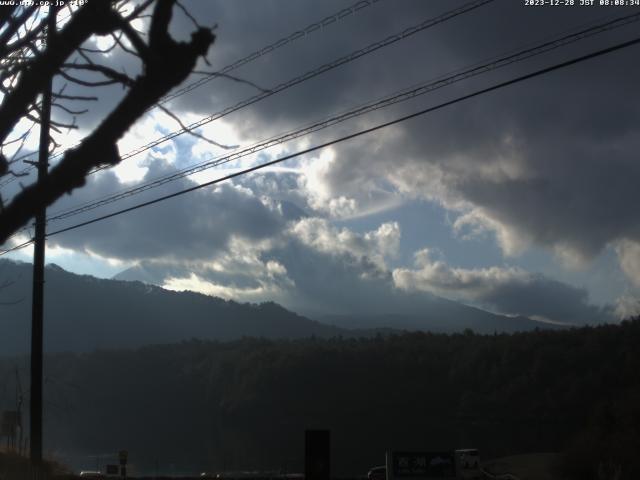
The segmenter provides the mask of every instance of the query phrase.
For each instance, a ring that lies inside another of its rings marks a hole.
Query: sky
[[[275,301],[307,315],[394,313],[420,313],[421,299],[436,295],[498,313],[576,324],[616,321],[640,313],[640,219],[637,214],[637,185],[640,175],[639,45],[627,48],[476,97],[388,127],[293,158],[272,167],[49,238],[46,259],[76,273],[141,280],[175,290],[192,290],[245,302]],[[118,167],[92,175],[86,185],[49,207],[50,215],[230,153],[394,94],[619,17],[640,12],[640,7],[559,6],[528,6],[521,0],[496,0],[408,35],[409,29],[468,4],[452,0],[363,1],[257,0],[238,2],[213,0],[183,3],[201,25],[216,26],[216,41],[198,70],[216,71],[299,31],[295,39],[230,72],[235,78],[215,78],[165,104],[186,125],[338,60],[405,31],[402,38],[205,125],[196,131],[224,148],[193,135],[182,135],[123,161]],[[635,37],[639,22],[622,26],[345,121],[79,215],[48,224],[53,231],[309,148]],[[121,155],[179,128],[174,119],[156,108],[139,120],[118,145]],[[59,142],[68,147],[88,133],[123,95],[122,87],[100,89],[100,100],[78,119],[80,130],[63,133]],[[116,48],[105,61],[134,76],[140,67],[135,58]],[[196,27],[176,9],[170,32],[177,38],[187,38]],[[29,248],[10,254],[10,258],[31,261]],[[20,185],[15,181],[1,192],[6,200]],[[109,46],[109,38],[96,38],[92,45]],[[185,84],[204,78],[196,72]],[[19,244],[27,234],[12,239]]]

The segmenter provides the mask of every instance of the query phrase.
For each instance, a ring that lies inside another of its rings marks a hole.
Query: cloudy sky
[[[306,314],[418,312],[420,304],[407,301],[434,294],[499,313],[575,323],[611,321],[640,312],[640,222],[637,194],[640,166],[639,46],[634,46],[456,104],[366,135],[297,157],[273,167],[50,238],[46,259],[72,271],[108,278],[119,273],[176,290],[188,289],[243,301],[273,300]],[[229,148],[218,148],[200,138],[185,134],[123,161],[117,168],[92,175],[87,185],[49,208],[50,215],[244,148],[394,94],[619,17],[640,12],[639,7],[526,6],[524,0],[496,0],[415,33],[203,126],[197,132]],[[468,4],[458,0],[382,0],[361,3],[291,41],[230,73],[255,85],[218,77],[171,101],[166,107],[189,124],[380,41]],[[49,224],[49,232],[290,154],[637,36],[640,23],[635,22],[475,76],[400,103],[371,112],[94,210]],[[183,2],[201,24],[217,26],[217,39],[201,69],[217,70],[355,4],[349,1],[257,0],[241,2],[212,0]],[[118,146],[122,155],[180,127],[158,108],[141,119]],[[123,94],[120,88],[101,90],[101,99],[79,120],[82,128],[63,137],[68,146],[87,133]],[[116,49],[107,60],[134,76],[139,66],[134,58]],[[171,29],[176,37],[186,38],[195,26],[177,11]],[[30,249],[11,254],[14,259],[31,260]],[[19,184],[15,181],[2,192],[6,199]],[[107,46],[107,38],[92,41]],[[204,77],[196,74],[187,84]]]

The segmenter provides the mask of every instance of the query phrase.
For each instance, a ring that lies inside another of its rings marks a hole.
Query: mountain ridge
[[[194,339],[229,341],[245,337],[283,338],[328,337],[364,337],[379,334],[389,334],[405,330],[452,332],[470,328],[479,333],[510,332],[546,328],[545,324],[528,319],[504,317],[443,299],[432,302],[433,310],[422,315],[358,315],[308,318],[273,302],[257,304],[241,303],[190,291],[177,292],[139,281],[106,279],[71,273],[53,263],[46,266],[45,301],[45,350],[50,352],[69,351],[81,352],[101,349],[138,347],[149,344],[165,344]],[[20,354],[28,351],[31,319],[30,308],[32,264],[0,259],[0,281],[8,283],[0,292],[0,351],[4,354]]]

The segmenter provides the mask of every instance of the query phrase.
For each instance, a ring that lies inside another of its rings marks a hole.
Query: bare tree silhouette
[[[0,245],[28,222],[41,207],[50,205],[60,197],[85,184],[87,175],[94,169],[118,164],[120,158],[116,143],[139,118],[174,87],[182,83],[194,69],[199,57],[205,57],[215,38],[212,28],[202,27],[177,0],[143,0],[138,2],[105,0],[91,0],[78,7],[0,6],[0,87],[2,95],[0,106],[0,178],[23,175],[17,167],[24,160],[23,147],[30,130],[38,124],[42,107],[41,94],[52,77],[60,75],[66,84],[53,93],[53,105],[70,116],[69,122],[52,121],[51,150],[59,146],[54,137],[64,129],[77,127],[76,116],[86,112],[74,105],[98,100],[100,86],[119,84],[127,91],[123,98],[79,144],[65,153],[45,178],[24,188],[5,205],[0,197]],[[141,73],[133,78],[111,66],[106,56],[117,49],[135,56],[141,63]],[[167,32],[175,9],[179,9],[196,25],[189,41],[177,41]],[[94,95],[80,95],[65,93],[68,84],[96,89]],[[89,41],[96,36],[110,37],[112,44],[105,49],[93,48]],[[58,27],[47,35],[47,22],[50,15],[55,16]],[[18,124],[23,125],[31,125],[16,133]]]

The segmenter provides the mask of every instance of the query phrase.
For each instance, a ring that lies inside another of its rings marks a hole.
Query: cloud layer
[[[574,323],[596,323],[613,319],[610,311],[590,305],[586,291],[519,268],[495,267],[480,269],[454,268],[434,258],[428,249],[416,252],[414,268],[392,267],[401,249],[402,232],[398,222],[385,222],[370,230],[358,231],[346,226],[337,226],[326,211],[313,209],[314,200],[294,178],[300,174],[273,174],[246,177],[238,184],[227,184],[182,196],[153,208],[130,214],[65,235],[51,237],[51,245],[122,261],[134,266],[118,278],[143,280],[177,290],[193,290],[237,300],[254,302],[274,300],[299,311],[317,314],[378,314],[382,312],[412,314],[424,312],[434,294],[501,313]],[[123,186],[111,173],[92,181],[108,190]],[[163,160],[149,164],[149,176],[161,173],[166,165]],[[183,180],[181,187],[193,185],[190,180]]]
[[[577,324],[588,323],[600,323],[611,320],[611,309],[602,309],[589,304],[587,291],[547,278],[540,274],[533,274],[516,267],[497,267],[469,269],[451,267],[441,260],[434,259],[428,249],[415,253],[415,269],[400,268],[393,271],[394,284],[399,288],[411,291],[427,291],[466,302],[475,303],[501,313],[516,314],[545,320]]]
[[[640,222],[635,207],[637,195],[640,107],[630,94],[640,82],[637,50],[619,52],[477,98],[288,162],[283,168],[203,190],[50,239],[53,245],[129,262],[155,282],[174,289],[191,288],[241,300],[277,300],[296,308],[349,312],[407,308],[407,298],[434,293],[496,311],[570,322],[598,322],[612,318],[611,308],[591,306],[587,290],[517,266],[492,265],[456,267],[434,257],[431,245],[415,254],[415,265],[399,265],[397,259],[407,254],[400,222],[390,219],[363,228],[356,220],[402,206],[418,199],[436,204],[448,213],[455,242],[465,242],[472,251],[478,239],[491,238],[510,265],[533,246],[560,260],[560,268],[587,268],[606,249],[615,249],[619,269],[628,278],[628,290],[620,293],[617,312],[633,313],[640,288]],[[425,31],[292,88],[205,127],[202,132],[222,143],[246,145],[485,59],[563,34],[615,12],[598,8],[528,9],[517,2],[496,2]],[[238,69],[233,74],[268,88],[458,6],[463,1],[393,2],[381,1]],[[248,9],[229,1],[189,2],[188,7],[199,20],[220,24],[210,60],[214,70],[346,6],[341,2],[296,2],[256,2]],[[245,159],[229,167],[265,161],[433,105],[629,37],[633,26],[595,37],[535,59],[459,83],[413,101],[358,118]],[[57,209],[126,188],[125,179],[152,179],[222,152],[200,139],[181,137],[130,160],[114,174],[96,175],[86,188],[59,202]],[[253,86],[218,78],[169,104],[188,123],[257,93]],[[120,148],[131,148],[176,127],[158,114],[141,121]],[[121,206],[194,185],[192,180],[184,179],[117,205]],[[179,37],[194,28],[185,17],[177,16],[171,30]],[[106,91],[95,118],[117,94]],[[110,60],[134,68],[123,53]]]

